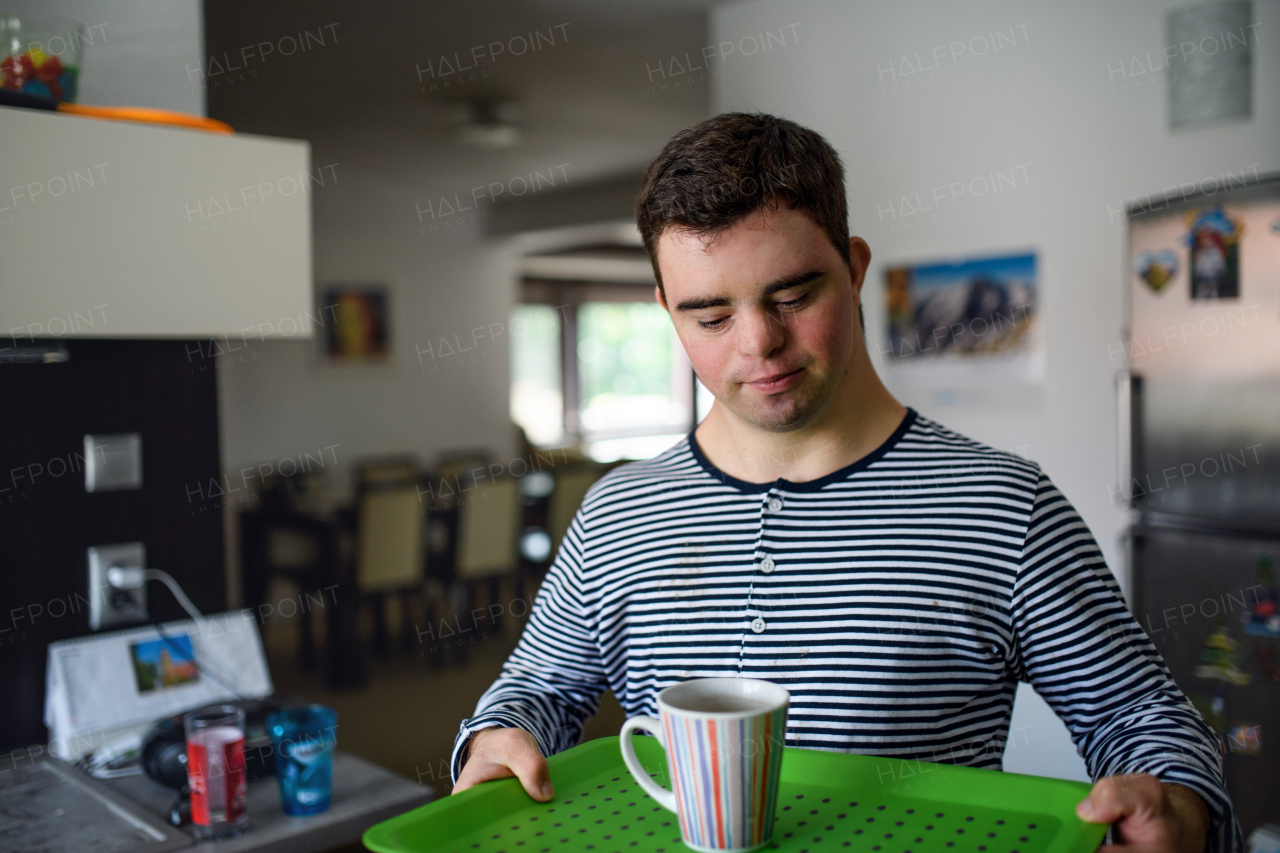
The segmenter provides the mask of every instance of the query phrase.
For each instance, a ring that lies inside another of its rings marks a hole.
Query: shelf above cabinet
[[[0,107],[0,337],[218,338],[311,338],[320,319],[313,308],[310,193],[336,176],[330,171],[311,172],[309,143],[249,135],[217,135],[182,129],[72,117],[43,112]]]

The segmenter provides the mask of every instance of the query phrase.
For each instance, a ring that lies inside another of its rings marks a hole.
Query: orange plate
[[[129,121],[168,125],[224,134],[230,134],[234,132],[231,126],[223,122],[204,117],[173,111],[141,107],[113,107],[91,106],[69,103],[60,103],[57,107],[59,112],[97,119]]]

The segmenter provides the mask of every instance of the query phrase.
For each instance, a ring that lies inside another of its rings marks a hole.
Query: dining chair
[[[387,615],[388,604],[394,599],[400,602],[400,632],[403,646],[413,645],[412,599],[421,589],[424,582],[425,536],[425,508],[420,497],[420,474],[418,464],[409,457],[367,461],[356,468],[357,515],[356,584],[361,595],[373,606],[373,643],[375,653],[384,658],[391,653],[391,641]]]

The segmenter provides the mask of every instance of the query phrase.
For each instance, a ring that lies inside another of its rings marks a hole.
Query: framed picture
[[[326,319],[321,337],[324,360],[332,365],[383,363],[389,360],[390,352],[389,309],[388,291],[386,285],[328,285],[321,293],[322,314]]]
[[[932,358],[971,358],[1022,352],[1030,346],[1037,317],[1036,257],[1034,253],[963,260],[958,262],[889,267],[886,271],[890,356],[893,360],[916,360]]]
[[[1043,380],[1044,361],[1042,345],[1037,255],[1033,250],[931,262],[892,264],[884,269],[887,329],[880,353],[884,358],[887,378],[894,384],[926,388],[939,399],[995,401],[994,392],[1017,398],[1027,386],[1038,386]],[[976,398],[971,392],[977,390],[984,393]]]

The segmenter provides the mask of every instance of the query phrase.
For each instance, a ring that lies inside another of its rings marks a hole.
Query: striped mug
[[[662,690],[657,697],[660,721],[643,715],[627,719],[621,730],[620,744],[624,762],[640,786],[660,805],[677,814],[684,844],[701,853],[738,853],[757,849],[768,843],[772,835],[790,695],[786,689],[766,681],[743,678],[712,678],[687,681]],[[671,792],[654,782],[636,757],[631,737],[637,728],[657,737],[666,751]]]

